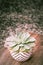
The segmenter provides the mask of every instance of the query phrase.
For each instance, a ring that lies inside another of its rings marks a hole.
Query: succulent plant
[[[30,37],[32,36],[27,32],[20,32],[16,34],[14,35],[16,36],[12,36],[6,39],[5,47],[7,44],[8,48],[10,48],[11,51],[19,53],[20,52],[29,52],[35,45],[35,38],[34,37]]]

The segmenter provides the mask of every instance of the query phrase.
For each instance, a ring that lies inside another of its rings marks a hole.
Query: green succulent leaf
[[[17,43],[16,45],[12,46],[11,49],[12,49],[18,45]]]
[[[22,43],[24,44],[28,44],[36,42],[34,41],[30,41],[26,43]]]
[[[28,41],[30,37],[29,37],[24,41],[27,42]]]
[[[26,49],[22,52],[29,52],[30,50],[31,49]]]

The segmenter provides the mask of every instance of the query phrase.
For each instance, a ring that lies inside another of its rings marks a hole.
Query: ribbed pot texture
[[[10,53],[14,60],[15,59],[17,61],[24,61],[28,60],[31,56],[32,55],[32,51],[28,52],[18,52],[20,53],[12,52],[10,50]]]

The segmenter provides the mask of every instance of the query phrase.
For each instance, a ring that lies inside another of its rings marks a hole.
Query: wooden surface
[[[18,62],[12,58],[8,50],[5,48],[4,47],[0,49],[0,65],[43,65],[43,35],[34,34],[32,35],[36,38],[36,42],[37,46],[36,46],[33,54],[31,58],[24,62]]]

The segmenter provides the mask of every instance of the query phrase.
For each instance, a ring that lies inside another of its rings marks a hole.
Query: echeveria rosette
[[[9,37],[6,39],[5,46],[5,48],[7,44],[8,45],[8,49],[9,47],[11,51],[16,52],[27,52],[31,50],[35,45],[35,38],[30,36],[31,35],[27,32],[21,32],[19,33],[14,36]]]

